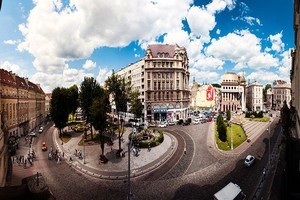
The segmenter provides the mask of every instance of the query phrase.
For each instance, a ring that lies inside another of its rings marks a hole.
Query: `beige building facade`
[[[245,111],[246,109],[246,99],[245,95],[246,83],[244,75],[240,76],[235,73],[231,72],[227,72],[222,76],[221,91],[221,110],[222,112],[226,112],[228,110],[232,111],[230,112]]]
[[[263,109],[263,85],[255,81],[255,82],[252,83],[247,85],[246,88],[246,97],[247,101],[246,102],[246,106],[248,111],[262,111]]]
[[[291,97],[291,84],[285,83],[281,84],[279,84],[273,85],[273,97],[274,109],[279,110],[283,107],[283,104],[285,100],[288,106],[290,105]]]
[[[186,49],[177,45],[159,44],[152,44],[154,45],[149,45],[146,51],[145,62],[145,113],[146,121],[157,121],[166,120],[173,121],[181,119],[185,119],[188,118],[190,97],[189,80],[190,76],[189,69],[189,64]]]
[[[155,121],[168,120],[172,121],[180,119],[184,119],[188,117],[188,113],[190,96],[189,85],[188,86],[190,76],[189,71],[188,59],[186,49],[177,45],[161,44],[152,44],[147,47],[146,54],[142,59],[137,62],[132,64],[116,73],[117,74],[123,77],[130,78],[132,85],[132,87],[140,92],[140,98],[144,106],[144,110],[143,111],[145,120],[149,121]]]
[[[208,84],[199,85],[195,80],[191,88],[191,100],[190,107],[194,109],[208,110],[213,111],[217,111],[218,109],[218,105],[217,107],[218,101],[218,92],[212,85]]]

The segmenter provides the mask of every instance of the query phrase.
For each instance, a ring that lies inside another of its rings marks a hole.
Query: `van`
[[[142,119],[140,118],[136,119],[129,119],[129,121],[128,121],[131,125],[132,126],[139,126],[137,127],[142,126],[144,125],[144,124]]]
[[[244,200],[246,199],[246,195],[242,192],[242,190],[239,185],[235,184],[231,182],[224,187],[216,193],[214,195],[214,200]]]

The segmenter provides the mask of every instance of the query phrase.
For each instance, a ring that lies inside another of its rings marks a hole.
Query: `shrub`
[[[225,125],[224,122],[222,123],[220,123],[219,127],[218,125],[218,130],[219,138],[222,142],[226,142],[227,140],[227,133],[226,135],[227,130]]]

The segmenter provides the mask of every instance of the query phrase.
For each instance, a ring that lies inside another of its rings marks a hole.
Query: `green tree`
[[[130,113],[135,114],[133,115],[137,118],[141,118],[142,116],[143,106],[141,100],[138,98],[140,94],[139,91],[135,90],[130,93],[130,102],[131,106],[130,109]]]
[[[270,87],[271,89],[271,84],[266,84],[264,89],[263,87],[263,101],[266,102],[267,100],[267,91]]]
[[[73,116],[74,115],[77,109],[78,105],[78,97],[79,99],[78,89],[77,85],[74,85],[69,88],[68,87],[69,94],[70,103],[69,101],[70,112]]]
[[[68,119],[68,115],[70,110],[69,103],[69,93],[67,89],[65,88],[56,87],[52,92],[52,97],[50,101],[50,115],[55,125],[59,130],[60,134],[60,136],[63,136],[63,132],[62,129],[66,126]]]
[[[226,142],[227,140],[227,135],[226,133],[227,131],[225,123],[223,122],[222,124],[221,122],[218,128],[219,139],[223,142]]]
[[[118,75],[113,71],[112,75],[106,80],[106,84],[109,92],[112,96],[113,102],[116,108],[118,132],[119,146],[119,150],[117,153],[118,155],[122,151],[121,146],[121,139],[124,133],[124,119],[120,120],[120,112],[127,112],[127,104],[129,100],[129,92],[131,89],[131,84],[130,79],[126,81],[124,77],[123,78]]]
[[[90,114],[90,109],[94,99],[97,97],[99,97],[101,92],[100,86],[97,82],[93,77],[84,77],[84,81],[81,83],[80,88],[79,98],[80,100],[80,105],[83,111],[84,116],[87,123],[91,123]],[[92,126],[90,126],[91,136],[92,139],[93,137],[93,131]]]
[[[231,112],[232,111],[228,110],[226,112],[226,117],[227,121],[230,121],[231,119]]]
[[[106,159],[104,155],[104,146],[105,142],[104,133],[106,129],[108,124],[107,121],[107,112],[108,106],[107,104],[108,96],[106,92],[103,88],[100,88],[99,95],[95,98],[94,99],[90,108],[90,119],[91,123],[95,129],[99,131],[100,137],[101,156],[99,157],[103,160],[107,160]]]

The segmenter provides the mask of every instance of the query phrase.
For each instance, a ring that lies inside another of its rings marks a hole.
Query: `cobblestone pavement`
[[[146,163],[145,160],[150,159],[159,160],[167,157],[161,167],[157,166],[157,170],[152,169],[146,174],[131,179],[131,191],[137,199],[211,199],[214,193],[224,186],[229,181],[233,181],[239,184],[245,190],[247,194],[251,194],[252,189],[257,182],[262,168],[264,167],[266,147],[267,143],[263,135],[248,143],[239,149],[235,149],[233,153],[221,152],[216,149],[213,131],[213,122],[199,125],[192,125],[185,127],[177,126],[169,127],[164,131],[169,132],[169,139],[165,139],[166,149],[162,144],[160,150],[152,148],[150,152],[142,150],[140,156],[136,157],[130,156],[134,159],[132,165],[137,173],[142,166],[150,168],[153,163]],[[90,171],[106,173],[111,171],[115,173],[119,171],[126,173],[127,162],[124,158],[114,161],[111,158],[109,165],[99,164],[98,157],[93,157],[94,154],[99,155],[100,147],[96,145],[96,150],[85,146],[86,158],[86,164],[83,164],[83,160],[73,156],[73,162],[69,162],[65,161],[60,164],[46,159],[40,164],[35,165],[42,173],[51,190],[57,199],[126,199],[128,193],[127,180],[116,180],[116,177],[103,177],[107,179],[100,179],[88,173]],[[57,147],[65,150],[65,157],[71,155],[75,152],[75,148],[84,151],[76,146],[80,137],[79,134],[77,139],[69,143],[61,145],[58,138],[54,138],[56,142]],[[251,169],[247,169],[243,166],[243,162],[245,155],[252,152],[258,159],[256,165]],[[114,152],[117,148],[115,143],[112,152],[108,145],[105,150],[107,157],[114,156]],[[49,135],[55,131],[52,126],[45,137],[51,138],[57,134]],[[184,147],[188,147],[186,151],[184,155]],[[185,142],[186,146],[181,145],[181,142]],[[75,162],[78,167],[73,167]],[[112,178],[115,180],[110,180],[106,178]],[[153,156],[148,155],[153,152]],[[83,171],[88,168],[89,171]]]

